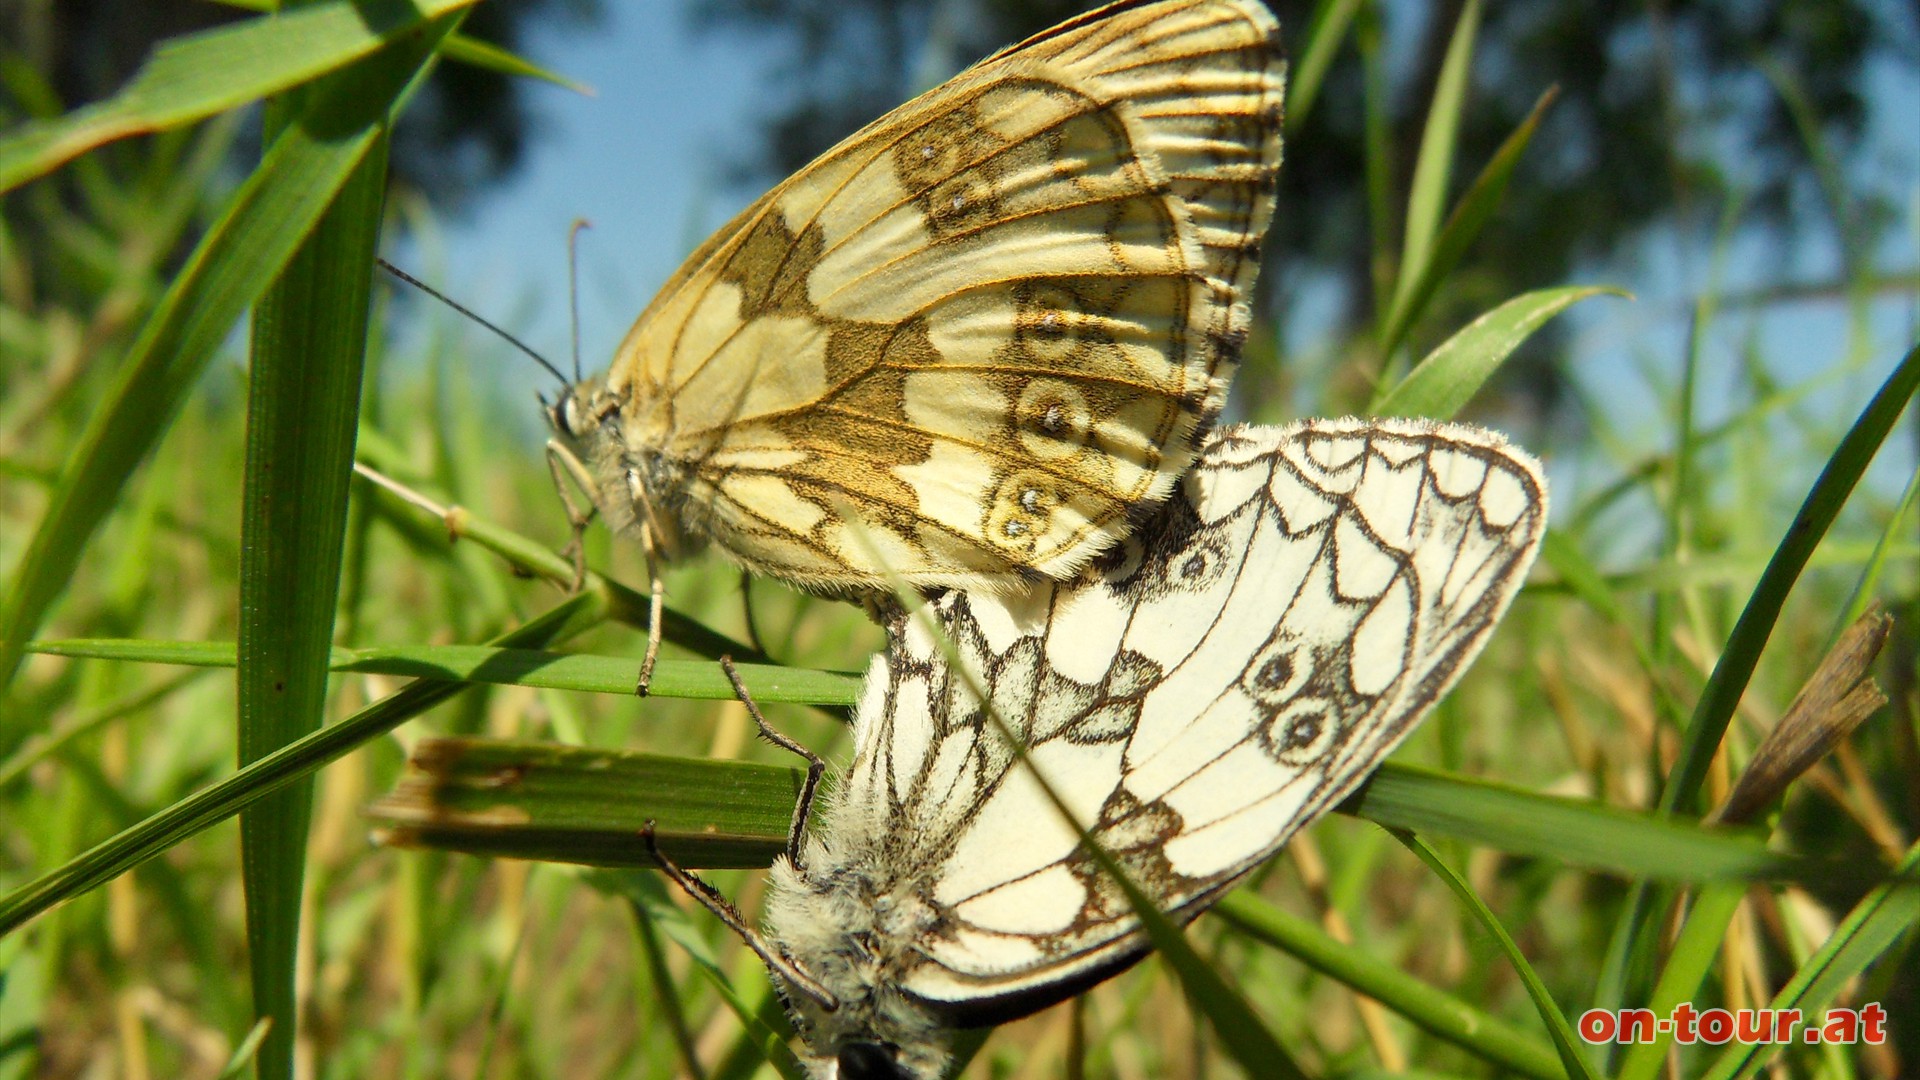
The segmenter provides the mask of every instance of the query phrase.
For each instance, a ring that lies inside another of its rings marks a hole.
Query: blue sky
[[[680,3],[647,0],[639,3],[609,3],[603,24],[586,32],[569,29],[534,36],[528,54],[539,63],[595,89],[591,98],[543,83],[531,84],[531,113],[536,117],[524,168],[485,196],[470,219],[446,226],[443,252],[422,246],[423,270],[445,273],[449,288],[482,313],[499,314],[559,363],[567,352],[566,235],[572,220],[585,217],[594,227],[581,238],[580,299],[584,361],[589,371],[601,366],[640,310],[689,249],[748,201],[749,192],[724,190],[717,180],[730,151],[729,140],[756,136],[751,110],[764,94],[763,75],[775,58],[735,35],[694,33]]]

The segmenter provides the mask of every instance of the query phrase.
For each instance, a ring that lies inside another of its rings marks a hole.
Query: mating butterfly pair
[[[1163,911],[1190,919],[1363,779],[1464,670],[1517,590],[1545,529],[1545,494],[1535,463],[1489,432],[1408,421],[1312,421],[1286,429],[1211,429],[1249,324],[1247,298],[1279,168],[1282,73],[1275,20],[1257,0],[1116,3],[1009,48],[867,127],[756,202],[696,252],[641,316],[605,377],[573,386],[552,409],[560,456],[613,524],[671,551],[707,540],[744,567],[829,594],[876,590],[892,575],[940,594],[920,616],[895,615],[854,722],[854,759],[817,829],[774,866],[767,937],[756,934],[697,878],[669,869],[749,940],[781,986],[818,1076],[935,1078],[947,1067],[942,1028],[997,1022],[1070,995],[1139,957],[1145,946],[1133,910],[1081,841],[1081,827]],[[1062,794],[1075,823],[1063,821],[1036,776]]]

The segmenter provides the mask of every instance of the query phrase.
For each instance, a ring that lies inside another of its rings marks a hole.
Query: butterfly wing
[[[878,824],[886,850],[843,850],[843,857],[872,859],[933,907],[919,961],[901,976],[901,987],[960,1025],[1007,1018],[1069,995],[1144,949],[1131,907],[1032,780],[1042,772],[1104,847],[1165,911],[1189,918],[1359,784],[1461,674],[1519,588],[1546,526],[1545,489],[1534,462],[1489,431],[1414,421],[1345,419],[1217,435],[1168,509],[1102,562],[1098,579],[1043,589],[1025,601],[950,592],[934,606],[941,628],[1000,716],[1027,745],[1032,770],[1018,765],[973,690],[926,631],[910,621],[874,668],[856,724],[856,756],[835,814]]]
[[[620,416],[625,453],[659,455],[684,494],[673,510],[748,568],[821,587],[874,584],[888,568],[917,583],[954,585],[1071,574],[1168,493],[1221,402],[1249,318],[1246,298],[1271,210],[1279,156],[1282,77],[1275,22],[1258,0],[1176,0],[1113,6],[1011,47],[870,125],[773,190],[695,253],[635,324],[606,378],[614,397],[637,404]]]

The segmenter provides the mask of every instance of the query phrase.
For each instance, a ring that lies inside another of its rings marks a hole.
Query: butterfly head
[[[568,384],[556,400],[545,403],[549,422],[555,433],[570,449],[579,450],[585,449],[602,435],[610,421],[617,419],[620,409],[619,402],[608,390],[602,378],[589,378]]]
[[[825,880],[807,881],[784,860],[775,866],[769,915],[773,944],[787,964],[769,965],[777,988],[805,1048],[801,1056],[812,1080],[942,1080],[951,1060],[943,1033],[927,1007],[899,989],[900,966],[913,951],[914,936],[891,934],[875,923],[873,896],[858,875],[831,875]]]
[[[598,376],[570,383],[557,399],[546,404],[547,418],[556,438],[549,445],[557,448],[568,471],[588,493],[615,532],[636,532],[646,526],[662,556],[673,559],[698,546],[685,530],[682,518],[685,484],[681,469],[654,448],[654,440],[632,434],[623,415],[632,400]]]

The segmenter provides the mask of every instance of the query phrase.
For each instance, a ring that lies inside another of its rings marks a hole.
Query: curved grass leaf
[[[1507,357],[1546,321],[1580,300],[1602,294],[1625,295],[1608,287],[1577,286],[1538,290],[1514,298],[1474,320],[1432,351],[1402,381],[1371,407],[1374,414],[1385,416],[1419,416],[1446,420],[1458,412]]]
[[[1663,813],[1679,813],[1691,806],[1788,596],[1814,551],[1920,385],[1920,345],[1902,359],[1843,438],[1812,487],[1750,596],[1724,647],[1683,734],[1681,750],[1662,791],[1659,806]]]
[[[1418,266],[1410,259],[1403,265],[1401,281],[1380,336],[1380,354],[1388,357],[1398,348],[1441,284],[1461,262],[1499,206],[1513,171],[1557,92],[1551,88],[1540,96],[1528,117],[1512,132],[1478,175],[1449,216],[1430,252]]]
[[[590,97],[596,95],[592,88],[544,68],[488,42],[457,32],[448,35],[443,41],[440,50],[441,56],[448,61],[462,63],[507,75],[539,79]],[[213,0],[227,6],[264,14],[276,11],[276,0]]]
[[[265,292],[380,135],[392,104],[399,99],[431,55],[434,42],[452,27],[450,16],[432,25],[432,33],[408,35],[377,63],[361,66],[306,102],[298,119],[276,138],[264,158],[193,252],[129,351],[120,379],[79,439],[69,465],[27,547],[0,608],[0,690],[10,684],[25,645],[69,580],[91,536],[111,511],[130,475],[163,433],[206,364],[242,313]]]
[[[56,119],[27,124],[0,139],[0,192],[9,191],[102,144],[130,136],[166,130],[236,108],[305,83],[414,34],[419,41],[424,24],[478,2],[474,0],[409,0],[405,2],[359,3],[338,0],[162,42],[128,85],[111,98]]]
[[[1431,252],[1446,201],[1461,120],[1464,110],[1474,46],[1481,15],[1480,0],[1467,0],[1460,11],[1435,85],[1411,182],[1398,280],[1389,313],[1402,310],[1431,260]]]
[[[1346,40],[1348,31],[1360,6],[1360,0],[1323,0],[1316,6],[1305,35],[1305,43],[1289,73],[1285,127],[1289,138],[1295,134],[1310,113],[1340,45]]]
[[[1545,1023],[1568,1076],[1596,1080],[1580,1056],[1580,1043],[1568,1022],[1537,973],[1495,915],[1462,879],[1420,838],[1404,830],[1389,830],[1441,879],[1498,943],[1521,979],[1540,1016]]]
[[[537,79],[588,97],[597,96],[592,87],[540,66],[518,55],[489,42],[461,34],[452,34],[444,41],[440,54],[450,62],[457,62],[509,76]]]

